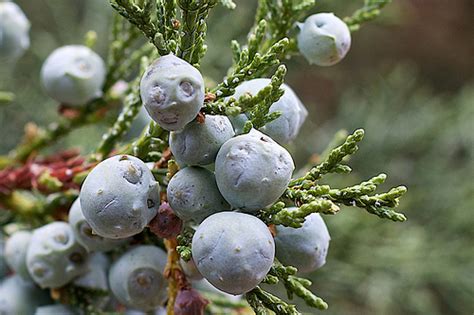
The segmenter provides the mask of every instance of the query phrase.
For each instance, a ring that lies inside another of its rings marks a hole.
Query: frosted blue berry
[[[165,302],[167,295],[167,282],[163,275],[167,259],[166,253],[158,247],[147,245],[143,245],[134,248],[128,251],[119,258],[112,266],[109,272],[109,286],[117,300],[128,307],[143,311],[150,311],[155,309]]]
[[[278,143],[285,144],[295,139],[308,114],[307,110],[295,93],[288,85],[284,84],[280,87],[284,90],[284,93],[278,101],[271,105],[269,112],[271,113],[279,111],[281,114],[278,118],[268,123],[259,130],[269,136]],[[244,82],[236,88],[233,97],[237,99],[247,93],[254,96],[262,89],[271,83],[271,79],[261,78]],[[230,118],[238,134],[242,133],[246,121],[248,120],[245,114],[241,114]]]
[[[299,23],[300,32],[297,37],[299,50],[303,56],[307,59],[309,63],[324,66],[330,66],[336,64],[344,58],[351,46],[351,35],[348,26],[340,19],[332,13],[318,13],[307,18],[304,23]]]
[[[217,156],[215,166],[215,173],[217,185],[222,195],[232,207],[248,211],[255,211],[270,205],[279,199],[286,189],[291,178],[294,167],[294,163],[291,156],[288,151],[275,142],[271,138],[256,130],[252,130],[247,134],[238,136],[231,139],[222,146]]]
[[[28,249],[26,260],[29,273],[35,282],[42,288],[58,288],[68,283],[78,276],[87,271],[87,261],[88,257],[87,252],[75,239],[74,233],[70,225],[64,222],[53,222],[37,229],[33,232]]]
[[[83,105],[92,100],[102,95],[102,88],[105,78],[105,66],[102,58],[88,47],[77,45],[71,45],[58,48],[50,54],[44,63],[41,70],[41,78],[42,84],[49,96],[59,102],[69,105]]]
[[[105,238],[114,239],[127,238],[141,232],[156,214],[159,206],[159,186],[146,164],[138,158],[127,155],[118,155],[107,159],[98,164],[90,173],[84,181],[80,194],[80,202],[84,216],[95,233]]]
[[[234,131],[231,123],[226,116],[219,116],[207,115],[203,123],[196,121],[189,123],[183,130],[170,133],[170,148],[177,161],[189,165],[207,165],[213,163],[220,148],[225,142],[234,136]]]
[[[0,60],[2,59],[14,61],[23,55],[24,51],[29,48],[30,44],[29,34],[30,23],[25,15],[18,5],[12,2],[0,2]]]
[[[96,252],[91,254],[89,258],[87,268],[87,272],[77,278],[73,282],[74,286],[84,288],[90,290],[99,290],[103,292],[109,292],[108,281],[108,275],[110,264],[110,260],[105,254],[100,252]],[[108,305],[110,301],[110,295],[102,295],[95,298],[92,303],[92,306],[97,309],[102,309]]]
[[[236,295],[245,293],[256,287],[263,279],[270,269],[274,260],[275,248],[273,238],[267,226],[260,220],[254,216],[236,212],[221,212],[210,216],[200,224],[193,237],[192,244],[192,256],[200,273],[215,287],[225,292]]]
[[[311,272],[321,267],[325,264],[330,240],[330,236],[327,228],[321,216],[317,212],[307,216],[302,228],[294,228],[277,225],[276,228],[277,233],[275,238],[276,252],[276,256],[280,262],[286,265],[290,265],[295,267],[301,272]]]
[[[145,72],[141,80],[140,89],[141,98],[147,111],[153,120],[159,124],[162,128],[172,131],[179,130],[183,128],[196,117],[204,101],[204,82],[201,73],[191,65],[185,61],[171,54],[159,58],[152,63]]]
[[[83,215],[80,203],[80,199],[78,197],[72,205],[69,214],[69,223],[73,229],[75,236],[77,241],[90,252],[93,251],[109,251],[128,241],[126,240],[107,239],[94,233],[91,227]]]
[[[214,213],[230,209],[228,205],[217,188],[215,176],[211,171],[200,167],[186,167],[175,174],[169,182],[167,190],[168,202],[176,215],[185,221],[192,221],[199,223],[208,216]]]
[[[28,231],[17,231],[10,236],[5,243],[5,258],[7,263],[11,270],[12,270],[21,277],[26,280],[31,280],[26,263],[26,257],[32,233]]]
[[[42,290],[33,283],[29,281],[26,281],[17,275],[6,277],[0,284],[0,314],[12,315],[29,314],[33,314],[38,306],[50,304],[52,302],[49,296],[49,291],[45,290]]]
[[[35,312],[34,315],[77,315],[82,314],[82,313],[70,306],[59,304],[51,304],[53,305],[49,305],[38,307]]]

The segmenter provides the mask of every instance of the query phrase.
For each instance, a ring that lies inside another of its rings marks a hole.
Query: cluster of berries
[[[167,282],[164,271],[167,260],[166,252],[157,246],[133,244],[133,237],[143,232],[157,214],[162,203],[161,190],[166,189],[166,197],[174,214],[195,231],[191,245],[193,258],[188,262],[180,261],[184,271],[190,279],[205,279],[219,290],[234,295],[244,294],[257,286],[269,272],[275,258],[285,264],[297,267],[300,272],[311,272],[325,264],[330,237],[324,221],[318,214],[309,215],[301,229],[278,226],[272,231],[255,214],[278,201],[287,188],[295,167],[290,153],[282,146],[295,139],[308,114],[305,107],[290,87],[283,84],[284,95],[270,107],[270,112],[280,111],[280,116],[258,130],[243,133],[243,126],[248,119],[245,113],[234,117],[207,115],[202,119],[196,119],[204,103],[205,91],[203,76],[195,67],[173,55],[159,57],[143,74],[140,86],[141,99],[148,114],[159,126],[170,132],[169,147],[180,168],[163,189],[155,179],[148,165],[136,157],[128,155],[112,156],[95,166],[84,181],[78,198],[69,210],[69,223],[57,221],[31,231],[16,231],[1,245],[0,276],[5,276],[6,268],[2,259],[15,274],[6,277],[0,286],[0,313],[30,314],[50,314],[57,307],[64,314],[75,314],[75,310],[59,305],[43,306],[52,302],[43,289],[56,289],[70,283],[84,287],[110,291],[113,297],[97,302],[107,305],[116,301],[130,308],[146,311],[158,310],[167,299]],[[59,102],[73,106],[84,104],[101,96],[106,71],[102,59],[89,48],[82,46],[65,46],[54,51],[46,60],[41,71],[42,84],[49,95]],[[315,14],[299,26],[298,46],[302,54],[313,64],[332,65],[344,57],[350,47],[350,32],[346,25],[332,14]],[[28,22],[13,2],[0,3],[0,56],[17,53],[27,45]],[[270,79],[261,78],[245,82],[238,86],[233,97],[237,99],[244,94],[254,95],[270,83]],[[119,254],[107,254],[117,248],[127,249]],[[8,15],[12,22],[3,23]]]

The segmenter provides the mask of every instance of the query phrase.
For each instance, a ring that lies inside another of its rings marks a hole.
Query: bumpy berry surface
[[[192,221],[199,223],[211,214],[230,209],[230,207],[222,196],[217,187],[215,176],[211,171],[200,167],[186,167],[174,175],[168,184],[167,193],[169,204],[177,216],[186,221]]]
[[[209,217],[201,223],[193,237],[192,244],[192,256],[200,273],[212,284],[217,288],[225,292],[236,295],[245,293],[256,287],[266,275],[273,263],[275,251],[274,240],[267,226],[259,219],[251,215],[235,212],[220,212]]]
[[[128,241],[126,239],[122,240],[108,239],[100,236],[94,233],[90,225],[87,221],[82,212],[79,198],[77,198],[72,205],[69,214],[69,223],[73,229],[75,236],[77,241],[90,252],[93,251],[108,251],[113,249],[120,245]]]
[[[26,263],[26,257],[32,233],[28,231],[17,231],[10,236],[5,243],[5,258],[8,265],[14,272],[26,280],[31,280]]]
[[[340,19],[332,13],[318,13],[307,18],[304,23],[299,25],[300,31],[298,35],[298,48],[302,55],[312,64],[316,64],[322,66],[331,66],[341,61],[350,49],[351,41],[350,31],[347,25]]]
[[[125,155],[119,155],[107,159],[98,164],[87,177],[83,184],[80,194],[80,202],[83,214],[95,233],[103,237],[113,239],[126,238],[141,232],[156,214],[159,206],[159,186],[146,164],[136,157]]]
[[[100,97],[102,93],[102,88],[105,78],[105,66],[102,58],[88,47],[77,45],[70,45],[58,48],[50,54],[44,63],[41,70],[41,79],[43,86],[50,97],[59,102],[69,105],[83,105],[95,98]]]
[[[128,307],[144,311],[150,311],[159,307],[167,299],[167,283],[163,275],[167,257],[166,253],[158,247],[146,245],[142,245],[131,249],[121,256],[112,266],[109,272],[109,285],[115,297],[122,303]]]
[[[30,23],[25,15],[18,5],[12,2],[0,2],[0,59],[13,60],[19,58],[30,45],[29,33]]]
[[[42,290],[33,283],[32,282],[23,280],[20,276],[13,275],[4,279],[0,284],[0,314],[12,315],[33,314],[38,306],[45,305],[52,303],[48,291]]]
[[[301,272],[311,272],[321,267],[325,264],[329,246],[330,236],[326,225],[319,213],[314,213],[308,216],[301,228],[294,228],[276,225],[277,234],[275,238],[276,252],[276,256],[280,262],[286,265],[290,265],[295,267]]]
[[[88,256],[87,252],[75,239],[74,234],[70,225],[64,222],[53,222],[34,230],[27,253],[26,261],[29,273],[33,279],[40,287],[47,288],[58,288],[68,283],[76,277],[86,272]]]
[[[204,122],[193,121],[186,126],[182,131],[171,132],[169,141],[171,150],[175,158],[180,164],[193,165],[207,165],[213,163],[220,148],[225,142],[234,136],[234,131],[230,120],[225,116],[206,115]]]
[[[203,104],[204,100],[204,83],[203,78],[199,71],[187,62],[171,54],[159,58],[151,64],[145,72],[141,80],[140,89],[141,98],[147,111],[153,120],[159,124],[162,128],[173,131],[181,129],[195,118]]]
[[[256,130],[252,130],[247,134],[238,136],[231,139],[222,146],[217,156],[215,166],[215,173],[217,185],[224,198],[230,203],[232,207],[248,211],[255,211],[263,208],[275,202],[285,191],[290,180],[294,169],[294,163],[291,156],[288,151],[275,142],[271,138]]]
[[[278,118],[268,123],[259,130],[269,136],[274,140],[282,144],[290,142],[296,138],[309,112],[294,92],[288,85],[284,84],[280,87],[285,91],[279,100],[270,107],[269,112],[271,113],[279,111],[281,114]],[[263,79],[254,79],[243,83],[236,88],[233,97],[237,99],[247,93],[254,96],[262,89],[271,83],[270,79],[261,78]],[[230,118],[237,134],[242,133],[247,118],[245,114],[241,114]]]

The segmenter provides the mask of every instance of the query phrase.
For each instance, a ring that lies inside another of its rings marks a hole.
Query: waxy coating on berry
[[[8,315],[13,314],[34,314],[37,307],[52,303],[48,290],[41,290],[40,288],[30,281],[26,281],[17,275],[12,275],[4,279],[0,284],[0,314],[4,314]]]
[[[77,278],[73,281],[73,285],[76,287],[87,290],[98,290],[102,292],[108,292],[109,294],[105,295],[97,296],[94,300],[90,302],[90,305],[97,309],[103,309],[110,303],[111,299],[110,291],[108,285],[108,274],[109,268],[111,264],[110,258],[105,254],[101,252],[97,252],[90,254],[87,267],[87,272]]]
[[[87,270],[87,264],[88,256],[87,252],[76,240],[72,229],[69,224],[62,222],[52,222],[37,229],[33,232],[28,249],[26,261],[29,273],[35,282],[42,288],[58,288],[68,283],[78,276],[84,274]]]
[[[171,179],[168,185],[167,192],[168,200],[171,207],[178,217],[185,221],[191,221],[199,223],[211,214],[222,211],[229,210],[230,206],[222,196],[217,186],[214,173],[202,167],[187,167],[177,172]]]
[[[278,118],[268,123],[259,130],[267,135],[280,144],[284,144],[290,142],[296,138],[308,114],[307,109],[291,88],[287,84],[282,84],[281,88],[285,91],[279,100],[270,106],[269,113],[278,112],[282,113]],[[234,98],[238,99],[247,93],[254,96],[262,89],[271,83],[271,79],[261,78],[244,82],[235,89]],[[232,123],[238,134],[242,134],[245,123],[248,119],[244,113],[230,118]]]
[[[331,66],[341,61],[345,56],[349,50],[351,45],[351,35],[348,26],[340,19],[332,13],[318,13],[307,18],[304,23],[299,23],[300,32],[297,37],[298,41],[298,47],[301,54],[307,59],[309,63],[324,66]]]
[[[167,282],[163,275],[167,259],[166,253],[158,247],[149,245],[142,245],[131,249],[121,256],[112,266],[109,272],[109,286],[117,300],[128,307],[144,311],[150,311],[157,308],[167,299]]]
[[[325,223],[320,214],[314,213],[306,217],[305,221],[302,227],[298,228],[287,227],[278,225],[276,227],[276,235],[275,239],[276,251],[276,256],[279,261],[284,264],[296,267],[301,272],[311,272],[321,267],[325,264],[329,246],[330,236]],[[295,208],[289,208],[294,210]]]
[[[291,178],[294,167],[294,163],[292,158],[288,151],[275,142],[269,137],[258,131],[253,129],[247,134],[235,137],[226,142],[221,148],[217,156],[215,166],[215,173],[217,185],[222,195],[233,208],[240,209],[244,211],[251,212],[262,209],[278,200],[286,189]]]
[[[116,239],[128,238],[141,232],[157,213],[159,205],[159,184],[155,180],[152,173],[144,162],[135,157],[127,155],[117,155],[104,160],[93,169],[84,181],[80,194],[80,202],[83,214],[95,233],[105,238]]]
[[[170,133],[170,148],[175,158],[180,164],[193,165],[207,165],[213,163],[221,146],[228,140],[234,136],[234,131],[230,121],[226,116],[212,115],[206,115],[204,122],[194,121],[189,123],[183,130]]]
[[[114,239],[108,239],[98,235],[94,232],[90,225],[87,221],[83,214],[80,203],[80,199],[78,197],[72,205],[69,212],[69,223],[73,229],[75,236],[77,241],[90,252],[95,251],[109,251],[127,242],[127,239],[122,239],[118,240]]]
[[[30,46],[29,31],[30,27],[30,23],[25,15],[19,6],[12,2],[4,2],[0,1],[0,62],[3,59],[12,61],[16,61]]]
[[[267,226],[260,220],[254,216],[236,212],[220,212],[209,217],[200,224],[193,237],[192,244],[192,256],[200,273],[215,287],[225,292],[236,295],[245,293],[256,287],[263,279],[270,269],[274,260],[275,248],[273,238]]]
[[[171,131],[179,130],[183,128],[196,117],[204,102],[204,82],[201,73],[191,65],[185,61],[171,54],[159,58],[150,65],[145,72],[141,80],[140,87],[141,98],[148,113],[153,120],[164,129]]]
[[[102,88],[105,78],[105,66],[102,58],[88,47],[77,45],[71,45],[58,48],[50,54],[44,63],[41,70],[41,81],[44,88],[49,96],[57,101],[67,105],[84,105],[90,101],[102,95]]]
[[[26,280],[31,280],[26,263],[26,257],[32,234],[30,231],[17,231],[10,236],[5,243],[5,258],[7,263],[11,270],[12,270],[21,277]]]
[[[74,309],[73,307],[61,304],[51,304],[53,305],[48,305],[42,306],[37,308],[34,314],[35,315],[77,315],[81,314],[79,310]]]

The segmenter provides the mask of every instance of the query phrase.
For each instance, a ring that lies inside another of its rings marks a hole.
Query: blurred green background
[[[474,50],[472,14],[474,6],[473,0],[394,0],[377,21],[365,25],[354,35],[351,51],[343,62],[331,68],[309,66],[301,56],[288,62],[287,82],[299,95],[311,113],[297,141],[290,147],[298,164],[302,167],[313,153],[322,152],[337,130],[365,128],[367,135],[359,151],[349,163],[355,171],[349,176],[334,176],[328,180],[335,186],[351,185],[383,171],[390,176],[385,188],[404,183],[409,190],[400,207],[410,219],[404,224],[388,222],[354,209],[344,209],[335,217],[325,217],[332,237],[332,241],[326,266],[312,275],[315,291],[331,305],[326,314],[473,314],[474,310],[474,69]],[[32,23],[30,49],[16,65],[0,63],[0,89],[16,92],[15,102],[0,108],[0,154],[8,153],[21,138],[24,124],[29,121],[44,125],[57,119],[55,103],[48,99],[39,84],[39,72],[42,62],[52,50],[61,45],[82,43],[86,31],[96,30],[100,38],[95,49],[104,56],[107,44],[107,33],[112,12],[106,0],[17,0]],[[242,0],[234,12],[217,8],[210,19],[209,50],[202,67],[204,75],[217,82],[222,78],[231,61],[229,41],[235,37],[242,43],[252,22],[256,1]],[[106,126],[84,127],[62,141],[56,147],[80,147],[86,153],[96,144]],[[327,1],[319,1],[314,12],[331,11],[342,17],[351,14],[363,1]]]

